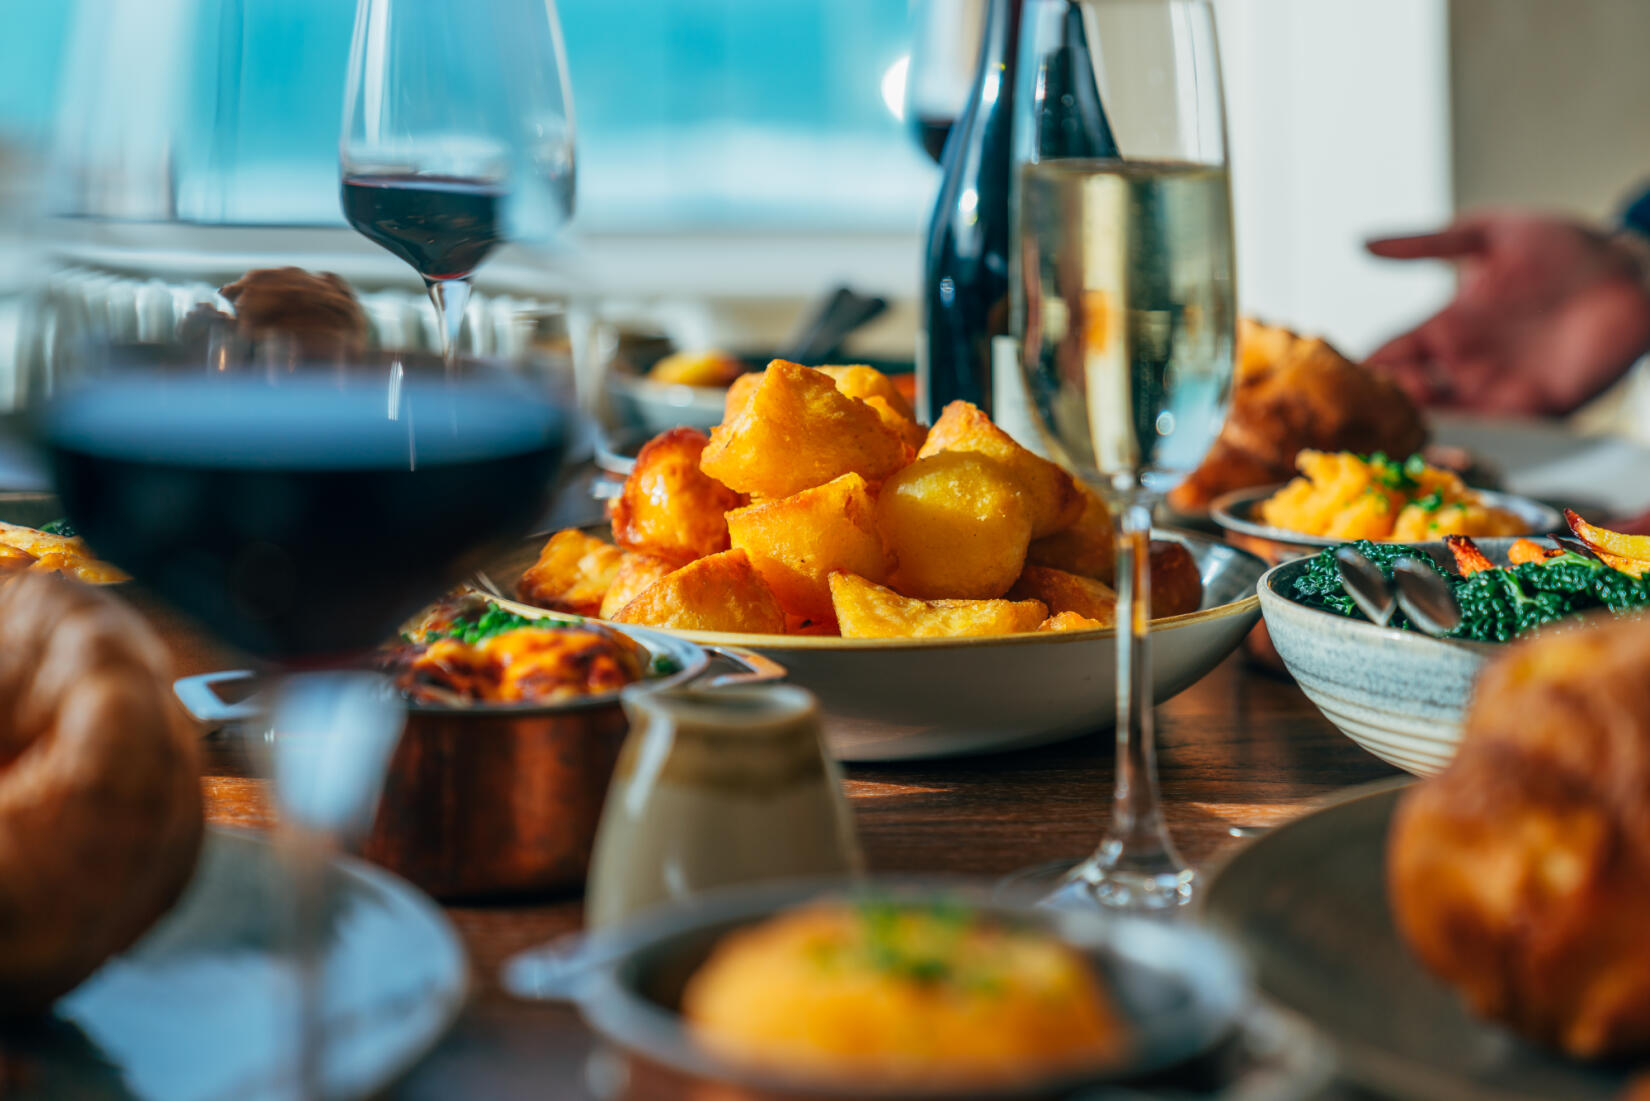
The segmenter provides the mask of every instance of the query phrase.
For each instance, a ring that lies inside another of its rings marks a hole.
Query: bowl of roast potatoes
[[[1111,724],[1115,707],[1114,525],[1102,497],[1066,470],[1029,450],[967,402],[951,403],[931,427],[921,426],[893,380],[868,366],[811,368],[775,359],[766,370],[741,376],[729,387],[722,422],[708,434],[689,426],[666,430],[643,447],[601,530],[564,530],[529,540],[484,571],[491,589],[520,605],[651,627],[702,643],[752,649],[787,667],[789,679],[820,696],[830,748],[842,760],[881,760],[932,757],[1031,746]],[[1195,682],[1234,649],[1259,616],[1254,586],[1265,565],[1247,553],[1189,533],[1160,532],[1151,542],[1154,695],[1160,702]]]

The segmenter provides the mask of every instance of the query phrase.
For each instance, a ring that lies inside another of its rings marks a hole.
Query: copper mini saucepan
[[[579,887],[584,879],[606,790],[629,724],[616,691],[544,705],[407,703],[407,724],[389,767],[374,824],[362,853],[443,900],[547,893]],[[736,647],[706,646],[639,627],[605,625],[622,632],[677,670],[648,682],[659,687],[747,684],[783,679],[785,668],[766,658]],[[174,684],[178,698],[197,721],[210,726],[258,720],[261,711],[252,701],[228,702],[224,694],[255,679],[251,671],[237,670],[184,678]],[[715,673],[713,662],[734,666],[734,672]]]

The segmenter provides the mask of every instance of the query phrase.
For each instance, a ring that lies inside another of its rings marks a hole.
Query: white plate
[[[272,844],[248,831],[209,828],[195,877],[174,909],[130,950],[114,958],[58,1004],[50,1024],[7,1042],[9,1100],[58,1098],[175,1101],[287,1101],[296,1096],[292,1056],[296,1031],[295,986],[285,946],[289,891]],[[452,1024],[466,997],[469,970],[455,930],[434,903],[388,871],[344,858],[332,866],[333,902],[323,990],[323,1081],[329,1101],[375,1096],[412,1066]]]

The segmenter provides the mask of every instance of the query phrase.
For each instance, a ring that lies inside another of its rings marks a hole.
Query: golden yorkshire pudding
[[[1650,619],[1636,618],[1560,630],[1516,644],[1487,668],[1478,682],[1459,752],[1446,771],[1405,795],[1389,835],[1388,872],[1393,911],[1400,931],[1423,963],[1458,990],[1476,1013],[1507,1024],[1529,1038],[1583,1059],[1650,1052],[1650,826]]]
[[[292,341],[297,358],[310,360],[359,359],[366,351],[368,320],[350,287],[338,276],[330,272],[314,273],[295,267],[252,270],[219,290],[235,306],[237,327],[241,336],[251,340],[266,340],[272,335]]]
[[[0,1015],[15,1016],[41,1011],[92,973],[106,958],[130,945],[173,903],[192,873],[203,832],[196,737],[174,708],[163,646],[136,612],[94,588],[30,572],[0,587]]]
[[[1392,380],[1346,358],[1326,341],[1245,319],[1239,323],[1236,374],[1231,409],[1220,436],[1199,468],[1169,495],[1170,503],[1186,512],[1204,509],[1215,499],[1234,490],[1283,482],[1294,476],[1296,457],[1303,450],[1408,456],[1425,446],[1428,434],[1421,412]]]

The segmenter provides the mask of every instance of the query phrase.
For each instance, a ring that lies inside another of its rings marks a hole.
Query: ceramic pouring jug
[[[586,897],[586,917],[589,928],[606,927],[647,908],[710,888],[767,879],[859,873],[863,862],[837,770],[823,750],[817,703],[809,692],[786,684],[713,689],[626,690],[622,702],[633,723],[618,760],[596,839]]]

